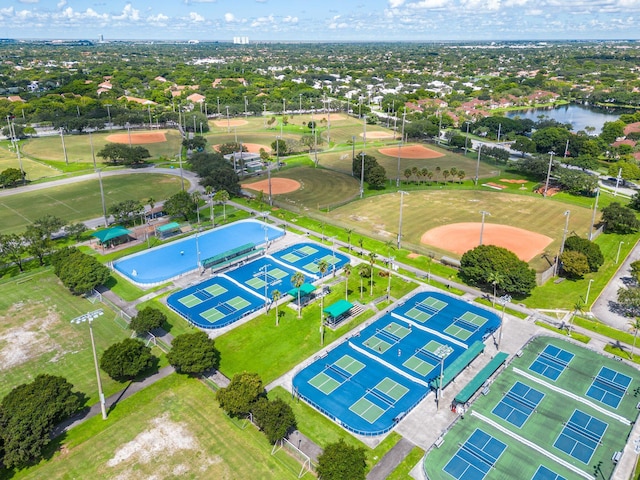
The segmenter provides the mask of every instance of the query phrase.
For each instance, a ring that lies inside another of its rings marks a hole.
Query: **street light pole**
[[[399,191],[401,197],[400,200],[399,224],[399,225],[397,241],[397,248],[400,249],[401,247],[402,230],[403,208],[403,198],[406,193],[408,196],[408,192],[404,191]]]
[[[595,279],[590,279],[588,285],[587,291],[585,299],[585,305],[588,309],[588,301],[590,293],[591,285],[594,280]]]
[[[593,240],[593,229],[595,221],[595,215],[596,217],[598,203],[600,192],[600,188],[597,188],[596,199],[594,204],[591,222],[589,233],[589,241]]]
[[[441,401],[443,378],[444,362],[445,358],[454,350],[448,345],[440,345],[433,353],[440,358],[440,376],[438,385],[436,401],[436,406],[439,410],[440,399]]]
[[[508,295],[505,295],[500,298],[500,302],[502,305],[502,315],[500,327],[497,347],[499,351],[499,349],[501,344],[503,329],[505,314],[505,308],[506,304],[510,302],[512,299],[512,297]]]
[[[105,105],[107,108],[108,113],[109,127],[110,132],[112,129],[112,124],[111,119],[110,108],[111,104],[107,104]]]
[[[475,185],[477,188],[479,177],[479,168],[481,155],[481,151],[483,144],[480,144],[478,150],[477,162],[476,166]]]
[[[616,259],[616,263],[617,265],[619,261],[619,257],[621,252],[621,245],[625,243],[624,241],[620,241],[619,246],[617,252]]]
[[[81,323],[88,322],[89,326],[92,349],[97,381],[100,406],[103,420],[107,420],[107,414],[104,394],[103,394],[101,381],[99,367],[96,350],[92,326],[93,321],[104,314],[103,310],[99,309],[77,317],[71,320],[71,323],[79,324]]]
[[[65,164],[68,165],[68,158],[64,140],[63,130],[62,126],[60,129],[60,133],[62,145],[63,153],[65,161]]]
[[[401,153],[402,141],[398,143],[398,151],[397,166],[397,170],[396,187],[400,187],[400,165]]]
[[[547,197],[549,181],[550,181],[550,175],[552,167],[553,160],[553,156],[556,154],[552,151],[548,153],[550,154],[550,157],[547,175],[546,179],[544,192],[543,197],[545,198]]]
[[[224,107],[226,108],[227,126],[227,133],[231,132],[230,131],[230,127],[229,112],[229,106]]]
[[[564,213],[565,217],[566,215],[565,227],[563,233],[562,241],[560,249],[560,255],[562,255],[563,254],[566,238],[568,231],[568,227],[570,216],[570,210],[566,210]]]
[[[105,228],[108,227],[108,220],[105,200],[101,174],[101,169],[96,169],[98,176],[100,191],[102,204],[102,208]]]
[[[467,154],[467,147],[469,131],[469,121],[464,122],[466,123],[467,129],[466,127],[465,145],[464,149],[465,151],[464,156],[465,154],[465,158]]]
[[[483,210],[484,211],[480,211],[480,212],[482,216],[482,220],[480,234],[479,245],[482,245],[483,243],[483,233],[485,221],[485,216],[488,215],[492,215],[488,212]]]

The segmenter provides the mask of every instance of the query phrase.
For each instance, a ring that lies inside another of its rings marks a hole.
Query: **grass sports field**
[[[21,156],[22,169],[27,173],[27,180],[33,181],[41,178],[56,175],[60,173],[58,170],[43,164],[29,159],[22,155]],[[9,142],[4,141],[0,143],[0,172],[8,168],[20,169],[20,163],[14,150],[10,146]]]
[[[214,398],[214,393],[196,379],[173,374],[120,403],[109,415],[105,422],[98,416],[75,428],[52,445],[60,450],[48,461],[18,473],[11,478],[18,479],[62,478],[94,478],[113,479],[136,478],[206,478],[296,479],[301,465],[283,452],[270,456],[271,448],[263,433],[252,427],[240,429],[222,412]]]
[[[0,233],[11,233],[23,231],[27,225],[38,218],[48,214],[54,215],[68,222],[74,222],[102,216],[102,211],[98,179],[74,184],[49,188],[45,190],[24,193],[0,198]],[[147,198],[152,197],[157,201],[167,198],[180,190],[181,186],[180,178],[172,175],[135,174],[102,178],[107,208],[114,203],[129,199],[139,199],[144,202]]]
[[[94,305],[82,297],[71,295],[49,268],[39,273],[22,275],[16,280],[4,281],[0,285],[0,399],[16,386],[31,381],[37,374],[44,373],[64,376],[80,391],[84,392],[89,398],[88,405],[97,402],[98,398],[88,325],[72,325],[69,320],[102,306],[98,304]],[[111,344],[128,337],[130,332],[124,330],[113,321],[115,314],[105,309],[105,314],[93,323],[97,350],[99,355]],[[109,395],[123,388],[123,384],[115,382],[104,373],[102,377],[105,394]]]
[[[443,190],[413,191],[404,197],[403,220],[402,230],[403,242],[426,249],[435,250],[432,246],[419,244],[423,233],[432,228],[443,225],[462,222],[481,222],[480,210],[490,211],[491,215],[486,217],[485,222],[504,224],[543,234],[553,238],[553,242],[546,249],[552,255],[559,250],[566,219],[564,213],[568,208],[571,212],[569,227],[569,234],[575,233],[584,238],[590,226],[592,211],[585,207],[572,206],[535,197],[477,190]],[[327,214],[333,220],[350,225],[364,233],[395,240],[398,232],[399,220],[400,195],[396,193],[367,198],[336,209]],[[542,270],[548,266],[547,262],[538,256],[531,263],[532,267]],[[450,252],[441,252],[451,256]]]
[[[64,153],[62,147],[62,141],[59,135],[34,138],[30,139],[23,143],[23,151],[26,156],[45,161],[64,162]],[[90,138],[88,134],[81,135],[65,135],[64,141],[69,163],[87,163],[92,164],[93,160],[91,154]],[[152,158],[174,158],[180,151],[181,138],[177,130],[163,130],[168,141],[159,143],[152,143],[141,145],[149,150]],[[112,133],[127,133],[126,129],[111,132],[107,131],[93,134],[92,139],[97,162],[103,162],[96,154],[108,143],[107,138]],[[158,130],[134,130],[132,134],[148,132],[154,132]]]
[[[301,189],[277,196],[277,200],[299,208],[321,208],[329,204],[336,204],[348,201],[359,194],[359,182],[350,176],[330,170],[311,167],[299,167],[274,173],[272,177],[293,179],[300,183]],[[264,180],[265,176],[258,177],[256,181]],[[265,198],[269,193],[265,190]]]

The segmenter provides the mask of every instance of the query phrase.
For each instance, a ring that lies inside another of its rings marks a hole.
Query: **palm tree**
[[[225,190],[218,190],[214,196],[214,200],[219,203],[223,203],[223,219],[226,220],[226,204],[230,199],[229,193]]]
[[[199,206],[199,202],[201,198],[201,195],[199,191],[194,191],[191,195],[191,197],[195,205],[195,207],[197,215],[197,223],[200,224]]]
[[[421,173],[423,178],[425,178],[425,182],[428,177],[429,173],[428,169],[425,167],[426,168],[422,168]]]
[[[321,291],[321,295],[320,300],[321,300],[320,311],[320,345],[323,345],[323,340],[324,334],[323,336],[324,324],[323,312],[324,304],[324,291]],[[317,265],[317,266],[322,278],[329,267],[329,263],[325,260],[320,260]],[[324,287],[321,288],[324,290]]]
[[[452,177],[452,181],[455,182],[455,179],[457,176],[458,169],[455,167],[451,167],[449,170],[449,172]]]
[[[446,185],[447,179],[450,174],[450,171],[445,169],[442,173],[444,178],[445,185]]]
[[[492,305],[495,309],[496,293],[496,288],[502,283],[504,279],[504,275],[502,273],[495,271],[491,271],[487,277],[487,281],[493,285],[493,298]]]
[[[461,184],[462,184],[463,179],[465,178],[466,174],[464,170],[459,170],[457,174],[457,175],[459,179]]]
[[[436,183],[438,183],[439,179],[439,175],[441,171],[441,168],[438,166],[436,166],[435,171]]]
[[[628,324],[629,328],[629,330],[633,332],[634,336],[634,339],[631,352],[630,359],[633,360],[635,346],[638,333],[640,329],[640,317],[634,317],[633,319],[629,320]]]
[[[352,272],[352,267],[350,263],[347,263],[343,268],[343,273],[345,277],[345,300],[348,300],[348,281],[350,276]]]
[[[348,251],[351,251],[351,236],[353,232],[353,229],[349,228],[346,228],[345,231],[347,235],[348,245]]]
[[[360,298],[362,301],[363,295],[363,278],[370,275],[371,274],[370,267],[366,264],[363,263],[359,265],[358,270],[360,278]]]
[[[422,170],[416,168],[416,175],[418,182],[418,184],[421,184],[422,178]]]
[[[416,177],[417,180],[418,178],[418,168],[415,166],[411,168],[411,171],[412,175]]]
[[[300,288],[305,281],[305,279],[304,275],[300,272],[295,272],[291,278],[291,282],[293,286],[297,289],[298,293],[298,318],[301,318],[301,311],[302,305],[301,307],[300,292]]]
[[[432,171],[428,171],[428,173],[426,175],[427,179],[428,178],[430,186],[432,183],[432,181],[434,174]]]
[[[407,185],[409,181],[410,176],[411,178],[412,173],[410,168],[406,168],[404,171],[404,176],[406,177]]]
[[[361,251],[360,253],[362,254],[362,252],[364,240],[361,236],[359,239],[358,237],[358,241],[357,241]]]
[[[275,305],[276,315],[276,326],[279,326],[279,319],[278,302],[281,298],[281,292],[276,289],[272,291],[272,300]]]
[[[568,335],[571,336],[571,331],[573,323],[575,317],[578,313],[582,313],[584,305],[581,299],[579,299],[574,305],[574,309],[570,319],[568,330]]]
[[[374,271],[373,267],[377,256],[375,252],[370,252],[368,256],[371,269],[370,284],[370,296],[374,295],[373,294],[373,283]]]

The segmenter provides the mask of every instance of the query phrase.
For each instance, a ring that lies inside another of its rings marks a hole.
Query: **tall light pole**
[[[481,154],[481,151],[483,144],[480,144],[478,150],[477,162],[476,166],[475,185],[477,188],[479,177],[479,170]]]
[[[108,220],[105,200],[101,174],[101,169],[96,169],[96,172],[98,175],[99,184],[101,197],[102,206],[102,210],[104,219],[104,223],[105,227],[108,227]]]
[[[497,348],[499,349],[501,343],[503,331],[505,312],[505,308],[506,304],[510,302],[512,299],[512,297],[508,295],[503,295],[505,296],[500,297],[500,302],[502,306],[502,315],[499,333]]]
[[[230,131],[230,127],[229,110],[229,106],[224,107],[226,108],[227,126],[227,133],[231,132]]]
[[[563,233],[562,241],[560,249],[560,255],[562,255],[563,254],[566,238],[568,231],[568,227],[570,216],[571,210],[567,210],[563,213],[566,218],[565,223],[565,227]]]
[[[616,262],[614,263],[618,264],[621,251],[621,246],[625,243],[624,241],[620,241],[618,248],[616,258]]]
[[[467,154],[467,147],[469,131],[469,126],[470,122],[468,121],[465,122],[467,127],[466,129],[465,144],[464,151],[465,149],[465,158]]]
[[[130,127],[130,123],[128,121],[126,124],[128,135],[129,147],[132,148],[132,143]]]
[[[302,113],[302,93],[300,93],[299,96],[299,111],[301,115]]]
[[[402,142],[401,140],[398,144],[398,151],[397,166],[397,170],[396,187],[400,187],[400,168],[401,152]]]
[[[587,291],[585,299],[585,305],[588,309],[588,301],[590,293],[591,285],[594,280],[595,279],[590,279],[588,285]]]
[[[109,129],[110,131],[112,130],[112,126],[110,110],[111,104],[107,104],[104,106],[106,106],[108,114],[109,125]]]
[[[266,102],[263,102],[263,128],[267,129],[266,128]]]
[[[622,179],[622,168],[619,168],[619,170],[616,179],[616,184],[614,192],[614,197],[618,197],[617,196],[619,185]]]
[[[546,179],[544,192],[543,197],[545,198],[547,197],[548,187],[550,179],[551,169],[552,169],[553,157],[556,153],[552,151],[548,153],[550,154],[550,157],[547,175]]]
[[[104,314],[103,310],[99,309],[77,317],[71,320],[71,323],[79,324],[81,323],[88,322],[89,326],[91,342],[98,387],[99,399],[103,421],[107,419],[107,414],[104,394],[103,394],[101,381],[99,367],[96,350],[92,326],[92,322]]]
[[[219,118],[221,114],[220,109],[220,100],[219,96],[215,98],[217,98],[217,114]]]
[[[248,115],[247,109],[248,107],[248,103],[246,95],[244,97],[244,103],[245,117],[249,116]]]
[[[483,243],[483,233],[485,221],[485,216],[488,215],[490,216],[491,214],[487,211],[483,211],[485,210],[479,212],[482,216],[482,220],[480,232],[479,245],[482,245]]]
[[[60,131],[61,141],[62,145],[63,153],[65,161],[65,164],[68,165],[68,158],[66,149],[65,144],[63,132],[63,128],[61,126]]]
[[[403,198],[405,194],[409,194],[405,191],[399,191],[400,195],[400,204],[399,221],[399,225],[397,241],[397,248],[400,249],[401,247],[402,230],[403,206]]]
[[[268,280],[267,282],[268,268],[272,265],[268,264],[266,264],[259,268],[260,271],[264,271],[264,289],[265,309],[265,313],[267,312],[268,304]]]
[[[437,393],[436,404],[438,410],[441,397],[442,391],[444,363],[445,358],[453,351],[453,348],[448,345],[440,345],[433,353],[440,358],[440,376]]]

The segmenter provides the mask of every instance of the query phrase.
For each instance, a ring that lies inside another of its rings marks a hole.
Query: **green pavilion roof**
[[[329,316],[335,318],[349,311],[353,306],[353,304],[346,300],[342,299],[322,310]]]
[[[180,229],[180,227],[179,223],[175,222],[171,222],[164,225],[157,227],[157,231],[161,233],[163,233],[172,231]]]
[[[297,298],[298,292],[299,289],[300,291],[300,295],[302,296],[307,295],[317,289],[314,285],[307,283],[303,283],[300,287],[298,290],[298,288],[294,288],[287,292],[290,295]]]
[[[98,239],[101,243],[105,243],[116,238],[129,235],[133,235],[131,231],[121,226],[117,226],[110,228],[106,229],[93,233],[92,236]]]

